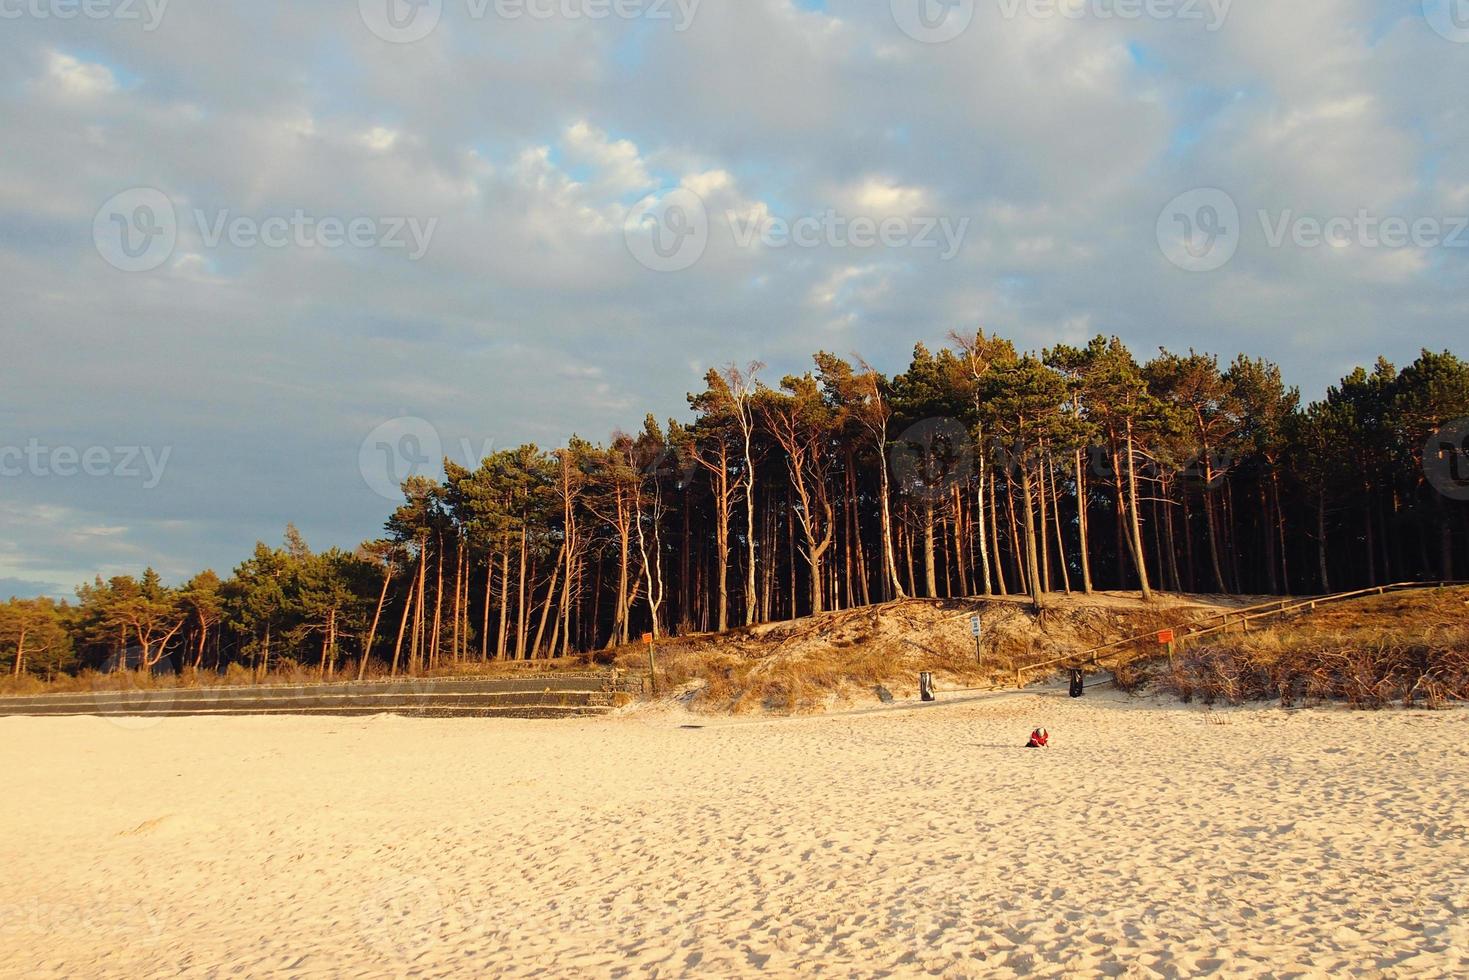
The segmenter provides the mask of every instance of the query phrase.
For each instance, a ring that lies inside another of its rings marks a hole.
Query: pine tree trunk
[[[440,657],[440,645],[442,626],[443,597],[442,593],[443,575],[443,542],[441,534],[436,541],[436,587],[429,664],[430,670],[439,667]]]
[[[1221,565],[1215,516],[1214,495],[1209,487],[1212,483],[1212,474],[1210,464],[1206,461],[1205,475],[1206,483],[1202,498],[1211,565],[1217,587],[1220,592],[1226,594],[1230,591],[1225,581]]]
[[[1127,437],[1126,448],[1128,460],[1127,481],[1130,516],[1130,539],[1142,598],[1149,602],[1153,597],[1146,564],[1139,509],[1135,460],[1135,447],[1131,419],[1127,425]]]
[[[1090,595],[1095,591],[1091,571],[1089,553],[1089,540],[1088,521],[1089,499],[1086,481],[1086,471],[1083,451],[1079,449],[1076,452],[1076,488],[1081,567],[1083,576],[1083,585],[1085,594]]]
[[[483,612],[481,636],[481,663],[487,663],[489,659],[489,626],[492,602],[492,591],[494,575],[494,557],[492,553],[487,553],[485,557],[485,567],[486,577],[483,604]]]
[[[721,466],[715,500],[718,524],[716,539],[717,580],[717,631],[724,634],[729,628],[729,597],[728,578],[730,555],[731,516],[727,469]],[[747,597],[747,605],[752,604],[751,597]]]
[[[375,640],[393,573],[393,567],[391,561],[387,565],[382,589],[370,630],[364,642],[358,674],[358,681],[365,680],[368,662],[370,658],[373,641]]]
[[[778,517],[773,507],[767,506],[763,525],[763,553],[771,557],[764,565],[761,574],[763,586],[759,599],[760,618],[767,621],[774,618],[777,583],[777,563],[776,559],[778,539]],[[770,501],[767,494],[767,505]]]
[[[1114,438],[1111,455],[1115,486],[1115,523],[1117,588],[1124,590],[1131,584],[1127,572],[1129,565],[1129,557],[1133,557],[1126,528],[1128,508],[1126,490],[1127,482],[1121,460],[1121,453]]]
[[[574,574],[578,566],[577,558],[572,553],[571,544],[563,545],[564,563],[562,581],[562,598],[560,606],[560,633],[561,645],[560,654],[564,656],[569,652],[571,629],[571,614],[576,590],[574,588]],[[557,639],[553,636],[551,647],[552,657],[557,655]]]
[[[824,573],[824,560],[825,546],[818,546],[808,531],[807,536],[808,564],[810,571],[810,583],[811,611],[812,615],[818,615],[825,611],[824,595],[826,584]]]
[[[1280,498],[1279,485],[1279,475],[1274,460],[1268,460],[1271,470],[1271,488],[1279,545],[1279,554],[1282,589],[1283,593],[1287,595],[1291,594],[1291,588],[1288,562],[1285,518]]]
[[[967,596],[971,594],[963,544],[964,543],[963,498],[960,487],[956,483],[952,489],[952,503],[954,515],[953,526],[953,540],[961,595]]]
[[[788,618],[793,619],[798,618],[797,575],[795,556],[796,551],[795,540],[795,529],[794,506],[787,507],[787,560],[789,575],[789,609]]]
[[[909,523],[906,519],[900,529],[900,536],[899,545],[903,553],[907,578],[908,590],[909,595],[919,595],[915,570],[915,551],[912,541],[912,531]],[[905,518],[908,510],[905,506]]]
[[[453,644],[452,658],[455,663],[460,662],[463,620],[461,614],[461,608],[462,596],[461,592],[464,567],[463,540],[459,537],[456,541],[456,566],[454,575]]]
[[[935,551],[934,506],[932,500],[927,500],[924,504],[923,510],[924,516],[924,553],[925,593],[926,597],[933,598],[938,596],[935,569]]]
[[[630,600],[628,594],[630,586],[629,550],[630,542],[628,529],[625,523],[620,529],[618,600],[615,614],[613,646],[626,645],[629,641]]]
[[[839,526],[841,532],[842,574],[842,584],[844,588],[845,606],[851,608],[857,605],[853,566],[854,558],[853,542],[855,535],[855,497],[852,471],[853,463],[852,456],[849,450],[846,457],[845,476],[846,491],[842,509],[843,513],[843,520]],[[843,593],[838,593],[839,600]]]
[[[855,552],[856,573],[861,606],[872,605],[870,586],[870,571],[867,565],[863,541],[861,517],[857,505],[858,496],[856,486],[855,459],[853,463],[854,471],[849,474],[849,492],[851,516],[851,544]]]
[[[323,627],[321,636],[322,640],[319,665],[318,670],[318,676],[320,680],[324,680],[327,672],[327,666],[329,655],[329,648],[330,640],[328,628]]]
[[[1161,527],[1163,523],[1160,512],[1161,502],[1155,497],[1151,504],[1151,527],[1153,538],[1154,551],[1157,556],[1158,577],[1165,591],[1167,591],[1168,574]]]
[[[1165,486],[1163,492],[1164,502],[1163,509],[1165,521],[1168,565],[1173,591],[1180,592],[1184,591],[1180,577],[1177,561],[1177,549],[1175,533],[1175,524],[1171,500],[1171,490]]]
[[[565,550],[564,542],[562,548],[553,564],[553,574],[548,588],[545,602],[542,609],[533,644],[530,651],[531,659],[539,659],[542,654],[542,646],[551,608],[554,602],[561,575]]]
[[[516,661],[523,661],[525,657],[525,645],[527,636],[526,607],[527,596],[526,592],[527,586],[528,530],[523,523],[520,536],[519,587],[515,657]]]
[[[1022,498],[1024,513],[1023,530],[1028,573],[1026,580],[1033,607],[1038,611],[1042,606],[1042,585],[1039,569],[1034,510],[1035,504],[1031,476],[1028,466],[1022,463],[1020,467]]]
[[[1002,555],[1000,549],[1000,538],[998,520],[998,502],[996,498],[997,479],[993,473],[988,480],[988,514],[990,545],[993,552],[993,569],[996,587],[1000,596],[1004,597],[1009,595]]]
[[[907,598],[898,570],[891,509],[891,488],[887,460],[884,456],[879,462],[881,478],[880,489],[881,518],[882,524],[884,574],[887,580],[886,598],[895,600]]]
[[[1061,506],[1059,490],[1053,469],[1050,482],[1052,502],[1052,515],[1056,533],[1057,555],[1057,563],[1060,570],[1064,589],[1067,595],[1072,594],[1072,589],[1066,551],[1061,515]]]
[[[756,480],[751,439],[751,424],[745,424],[745,489],[747,528],[746,582],[745,593],[745,626],[755,625],[757,612],[756,603],[756,502],[755,498]]]
[[[1030,567],[1026,559],[1024,542],[1020,524],[1017,520],[1015,510],[1015,481],[1012,474],[1007,480],[1006,497],[1006,506],[1011,546],[1012,562],[1016,572],[1016,579],[1025,593],[1030,594]]]
[[[508,653],[508,627],[510,619],[509,606],[511,589],[510,570],[510,540],[508,535],[502,536],[501,571],[500,579],[501,587],[496,660],[502,662],[506,660]]]
[[[679,581],[680,585],[678,624],[692,623],[691,568],[692,534],[691,523],[691,488],[686,484],[683,489],[682,518],[683,516],[682,542],[680,553]]]
[[[944,552],[942,557],[943,575],[943,597],[953,596],[952,563],[948,550],[949,537],[945,532],[944,528],[948,522],[948,517],[940,511],[939,525],[937,531],[939,544],[943,546]]]
[[[975,522],[978,530],[978,549],[980,560],[983,594],[988,597],[994,595],[992,569],[989,551],[989,534],[986,484],[987,478],[985,463],[982,450],[978,466],[978,511]]]
[[[427,555],[426,538],[420,540],[418,586],[414,614],[413,638],[409,662],[409,675],[416,675],[420,669],[424,651],[423,637]]]
[[[1043,593],[1048,594],[1052,591],[1051,566],[1047,531],[1050,521],[1048,498],[1048,467],[1046,453],[1041,451],[1035,488],[1038,492],[1039,518],[1038,539],[1041,581]]]
[[[401,660],[401,655],[405,633],[407,628],[413,606],[415,589],[413,580],[409,578],[409,591],[406,598],[395,647],[391,668],[391,677],[398,676]]]

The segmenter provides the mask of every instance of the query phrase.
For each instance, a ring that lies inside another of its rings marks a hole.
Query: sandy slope
[[[1229,711],[1211,722],[1203,710],[1019,694],[993,701],[812,719],[711,721],[668,712],[573,723],[286,719],[169,720],[130,731],[104,720],[0,720],[0,975],[524,975],[540,970],[583,976],[717,974],[940,975],[1222,973],[1444,975],[1469,973],[1469,753],[1464,752],[1467,714]],[[1050,725],[1057,747],[1046,753],[1014,748],[1037,721]]]

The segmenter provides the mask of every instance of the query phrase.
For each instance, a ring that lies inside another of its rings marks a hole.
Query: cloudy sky
[[[209,565],[224,571],[294,520],[315,546],[350,546],[377,533],[390,504],[380,495],[389,463],[436,450],[459,458],[530,440],[547,446],[680,412],[706,366],[760,359],[775,379],[823,348],[901,370],[912,344],[983,326],[1034,347],[1116,332],[1143,355],[1161,345],[1272,357],[1311,398],[1347,370],[1382,353],[1401,363],[1423,346],[1464,350],[1469,200],[1469,1],[1448,0],[1061,0],[910,0],[84,0],[0,0],[0,594],[68,593],[78,580],[155,566],[173,580]]]

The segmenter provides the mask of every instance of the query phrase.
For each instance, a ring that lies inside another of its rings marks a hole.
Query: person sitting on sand
[[[1032,733],[1028,745],[1025,747],[1029,749],[1048,748],[1049,736],[1048,731],[1042,728],[1037,728]]]

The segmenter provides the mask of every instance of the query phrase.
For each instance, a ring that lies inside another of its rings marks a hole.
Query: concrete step
[[[91,700],[56,702],[39,701],[24,705],[0,705],[0,714],[129,714],[167,710],[184,711],[245,713],[296,708],[346,707],[384,711],[412,708],[419,705],[465,709],[549,706],[612,707],[613,695],[601,692],[529,692],[442,694],[416,696],[392,694],[369,695],[343,694],[262,695],[242,697],[237,694],[220,697],[170,697],[167,691],[133,695],[116,694]]]
[[[571,711],[593,713],[610,711],[618,698],[612,673],[572,675],[562,674],[499,678],[411,679],[371,683],[212,688],[165,688],[130,690],[108,690],[40,696],[0,697],[0,716],[69,716],[94,715],[159,717],[192,715],[308,714],[317,713],[373,714],[388,713],[445,716],[514,716],[557,717]]]
[[[426,698],[522,698],[534,701],[543,699],[611,697],[614,692],[601,688],[547,688],[532,690],[434,689],[418,690],[403,688],[388,690],[370,690],[317,687],[285,688],[267,688],[151,689],[127,691],[102,691],[86,694],[0,698],[0,714],[13,709],[61,705],[84,706],[156,702],[169,702],[179,704],[244,704],[271,701],[331,700],[348,699],[379,701]]]
[[[166,709],[132,712],[91,712],[80,710],[25,713],[27,717],[114,717],[137,718],[214,717],[311,717],[366,717],[384,715],[425,718],[464,718],[553,719],[600,716],[610,713],[612,707],[527,705],[501,707],[471,706],[425,706],[369,707],[332,706],[310,707],[297,706],[279,709],[224,710]]]

